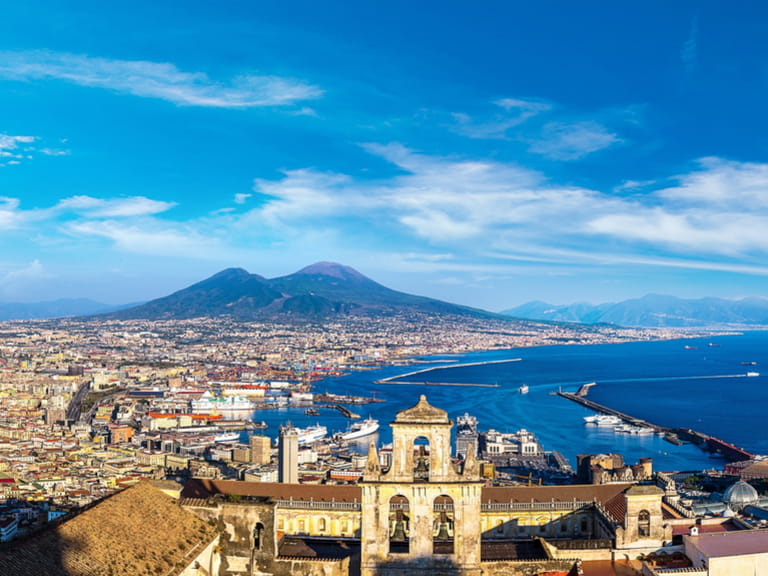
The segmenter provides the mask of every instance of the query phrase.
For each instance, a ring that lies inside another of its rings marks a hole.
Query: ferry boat
[[[338,435],[339,439],[347,441],[363,437],[373,434],[378,431],[380,425],[378,420],[369,417],[364,420],[352,423],[347,431]]]
[[[595,424],[598,426],[613,426],[620,425],[622,422],[620,418],[616,416],[612,415],[604,414],[597,414],[590,416],[585,416],[584,419],[585,423]]]
[[[191,401],[191,408],[194,413],[202,413],[239,410],[253,410],[253,403],[248,399],[241,396],[226,396],[222,397],[214,396],[210,391],[206,391],[199,399]]]
[[[747,372],[746,375],[748,377],[756,377],[760,375],[760,373],[759,372],[751,371],[749,372]]]
[[[240,439],[240,432],[234,432],[232,433],[225,433],[219,434],[214,437],[214,442],[234,442]]]
[[[518,389],[518,393],[523,394],[527,394],[529,391],[529,386],[526,384],[522,384]]]
[[[642,426],[633,425],[625,424],[614,427],[614,431],[618,433],[622,433],[642,435],[646,435],[653,434],[653,429],[648,427]]]
[[[298,442],[300,445],[314,442],[323,438],[327,435],[327,427],[322,425],[317,424],[303,429],[299,428],[295,429],[298,433]]]

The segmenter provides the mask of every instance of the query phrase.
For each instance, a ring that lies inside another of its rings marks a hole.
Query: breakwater
[[[375,384],[409,384],[420,385],[443,386],[495,387],[499,387],[499,384],[491,384],[462,382],[449,382],[413,380],[409,380],[411,377],[442,370],[473,367],[497,364],[511,363],[521,361],[521,358],[486,361],[445,365],[446,366],[434,366],[406,373],[388,377],[374,381]]]
[[[576,393],[558,391],[557,395],[600,413],[615,416],[628,424],[652,429],[657,434],[664,435],[664,439],[676,444],[682,439],[695,444],[706,451],[720,454],[725,458],[731,461],[737,461],[754,459],[755,455],[732,444],[711,436],[686,428],[675,428],[660,426],[639,418],[592,401],[586,398],[586,390],[582,388]]]

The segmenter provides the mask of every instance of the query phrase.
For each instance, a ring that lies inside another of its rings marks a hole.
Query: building
[[[750,530],[748,531],[738,531],[688,535],[683,537],[686,556],[691,559],[694,568],[703,570],[707,576],[734,576],[738,575],[761,576],[768,576],[768,530]]]
[[[298,468],[299,462],[298,433],[296,429],[291,426],[282,427],[280,432],[278,452],[279,466],[279,482],[284,483],[298,483]]]
[[[633,559],[664,550],[672,539],[671,517],[688,522],[662,503],[665,492],[654,484],[614,483],[594,485],[490,487],[481,476],[479,463],[470,449],[462,462],[451,458],[451,433],[453,426],[445,411],[430,405],[423,395],[414,407],[399,412],[392,424],[392,456],[384,461],[371,445],[359,485],[340,485],[242,482],[192,479],[183,487],[181,506],[223,529],[220,542],[221,564],[232,574],[314,575],[409,576],[418,574],[464,576],[530,575],[549,571],[566,573],[576,568],[575,560]],[[286,449],[280,465],[291,460],[291,451]]]
[[[253,435],[250,439],[251,458],[250,462],[253,464],[265,465],[270,463],[271,459],[271,441],[268,436],[260,435]]]

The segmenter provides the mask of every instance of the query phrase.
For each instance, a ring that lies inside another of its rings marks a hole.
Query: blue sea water
[[[656,424],[673,427],[689,427],[734,444],[756,454],[768,454],[768,332],[748,332],[743,334],[679,340],[598,345],[567,345],[512,349],[424,358],[439,363],[361,371],[317,383],[315,391],[364,396],[374,395],[385,402],[351,407],[363,417],[371,415],[383,424],[375,440],[380,444],[392,440],[388,425],[399,411],[416,403],[420,394],[425,394],[431,404],[447,410],[451,420],[466,412],[478,417],[480,430],[494,429],[513,432],[523,427],[535,433],[545,450],[558,450],[575,466],[577,453],[618,452],[631,464],[641,457],[652,457],[657,470],[698,470],[722,467],[724,461],[713,457],[692,445],[676,446],[655,435],[635,436],[583,424],[583,416],[592,412],[571,401],[550,393],[559,390],[575,392],[583,383],[596,382],[588,394],[592,400]],[[332,431],[344,430],[348,421],[336,411],[322,409],[320,416],[308,417],[298,408],[257,412],[253,418],[268,421],[270,435],[275,436],[279,425],[289,420],[301,428],[319,421]],[[425,367],[464,363],[517,359],[521,360],[440,370],[414,378],[435,382],[499,384],[495,387],[442,386],[418,384],[374,384],[375,380]],[[518,394],[518,386],[528,384],[529,394]],[[757,377],[746,377],[747,371],[761,372]]]

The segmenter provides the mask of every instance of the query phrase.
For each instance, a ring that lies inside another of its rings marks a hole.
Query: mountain
[[[328,262],[320,262],[304,268],[293,274],[272,279],[249,273],[241,268],[231,268],[165,297],[131,308],[109,314],[109,317],[121,319],[181,319],[197,317],[226,315],[240,319],[259,319],[306,320],[338,315],[386,315],[407,311],[435,314],[450,314],[477,317],[499,317],[489,312],[395,291],[375,282],[350,267]]]
[[[108,312],[115,310],[119,307],[112,306],[87,299],[82,298],[78,299],[60,299],[53,301],[30,303],[0,303],[0,321],[56,318],[72,316],[78,316]]]
[[[662,295],[650,294],[641,298],[627,300],[622,302],[594,305],[583,303],[557,306],[538,301],[531,302],[500,312],[505,315],[537,320],[579,322],[589,324],[606,323],[637,327],[668,327],[672,328],[693,327],[764,326],[768,325],[768,298],[747,298],[740,300],[729,300],[716,298],[684,299]]]

